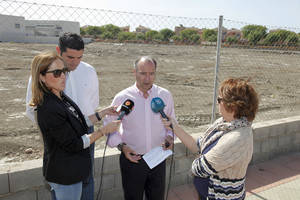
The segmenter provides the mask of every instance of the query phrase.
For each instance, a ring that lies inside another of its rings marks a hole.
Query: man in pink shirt
[[[166,114],[175,118],[174,105],[173,99],[171,93],[167,90],[154,84],[156,72],[157,64],[155,60],[147,55],[138,59],[134,65],[134,74],[136,78],[135,84],[130,87],[125,89],[117,94],[113,100],[112,105],[120,105],[128,99],[134,101],[134,107],[131,113],[130,113],[123,118],[120,131],[111,135],[107,144],[111,147],[117,147],[121,151],[120,160],[120,166],[122,177],[122,183],[124,192],[125,200],[142,200],[144,192],[148,200],[163,200],[165,188],[166,162],[164,161],[151,170],[141,156],[156,147],[161,146],[165,149],[172,149],[173,143],[173,136],[172,132],[168,132],[165,128],[162,123],[161,117],[159,113],[154,113],[151,109],[151,100],[156,97],[160,97],[166,105],[164,111]],[[171,145],[166,148],[165,144],[167,140]]]

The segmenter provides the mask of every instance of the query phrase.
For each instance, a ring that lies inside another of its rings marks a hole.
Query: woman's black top
[[[83,149],[83,143],[81,136],[88,133],[88,128],[82,113],[76,104],[62,92],[62,100],[52,93],[48,93],[44,95],[44,100],[42,105],[37,106],[37,120],[43,137],[44,145],[43,170],[43,174],[46,180],[55,183],[68,185],[76,183],[81,181],[88,177],[91,167],[91,160],[89,148]]]

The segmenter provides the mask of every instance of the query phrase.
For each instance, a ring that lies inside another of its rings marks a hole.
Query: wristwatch
[[[100,120],[102,119],[98,112],[95,112],[95,115],[98,121],[102,121]]]
[[[122,152],[123,146],[127,144],[123,142],[117,145],[118,150]]]

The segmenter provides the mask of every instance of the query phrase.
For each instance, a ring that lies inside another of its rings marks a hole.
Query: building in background
[[[0,14],[0,42],[13,42],[36,43],[52,43],[57,44],[59,36],[66,32],[71,32],[75,33],[80,34],[80,26],[79,22],[66,21],[44,20],[25,20],[25,18],[20,16],[4,15]]]
[[[145,35],[146,32],[152,30],[150,28],[142,26],[143,25],[138,25],[140,26],[136,27],[136,32],[139,33],[144,33]]]

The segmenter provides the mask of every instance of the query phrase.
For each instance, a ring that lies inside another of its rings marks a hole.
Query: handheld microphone
[[[118,119],[118,120],[122,120],[124,116],[129,114],[132,110],[134,106],[134,102],[132,100],[128,99],[127,99],[117,111],[121,111],[119,116]]]
[[[120,110],[120,116],[119,114],[118,120],[122,120],[124,116],[129,114],[132,110],[134,106],[134,102],[132,100],[128,99],[122,104],[122,105],[118,107],[116,111],[119,112]],[[107,137],[106,143],[104,149],[102,160],[101,173],[100,172],[101,179],[99,188],[97,193],[97,197],[96,199],[98,200],[98,198],[102,199],[102,188],[103,172],[104,166],[105,156],[107,145],[109,141],[111,135],[110,133]]]
[[[159,112],[163,118],[167,119],[169,122],[169,119],[166,114],[165,114],[163,110],[165,106],[165,105],[162,99],[158,97],[156,97],[152,99],[151,104],[151,108],[154,113],[158,113]],[[168,199],[168,194],[171,181],[171,173],[173,165],[174,154],[172,154],[171,162],[170,166],[169,181],[167,189],[167,192],[166,199]],[[166,139],[165,143],[165,147],[167,148],[171,145],[170,144]],[[171,123],[170,126],[173,131],[173,127]],[[175,145],[173,145],[172,149],[174,152],[174,146]],[[173,144],[174,144],[174,138],[173,136]]]
[[[163,110],[165,106],[165,105],[162,99],[158,97],[156,97],[152,99],[151,104],[151,108],[153,112],[157,113],[159,112],[163,118],[167,119],[168,121],[169,119],[166,114],[165,114]]]
[[[153,112],[157,113],[159,112],[163,118],[167,119],[169,122],[169,119],[163,110],[165,106],[165,105],[162,99],[158,97],[156,97],[152,99],[151,104],[151,108]],[[166,144],[167,149],[169,147],[170,143],[166,141],[165,146]],[[173,127],[171,123],[170,127],[173,129]]]

